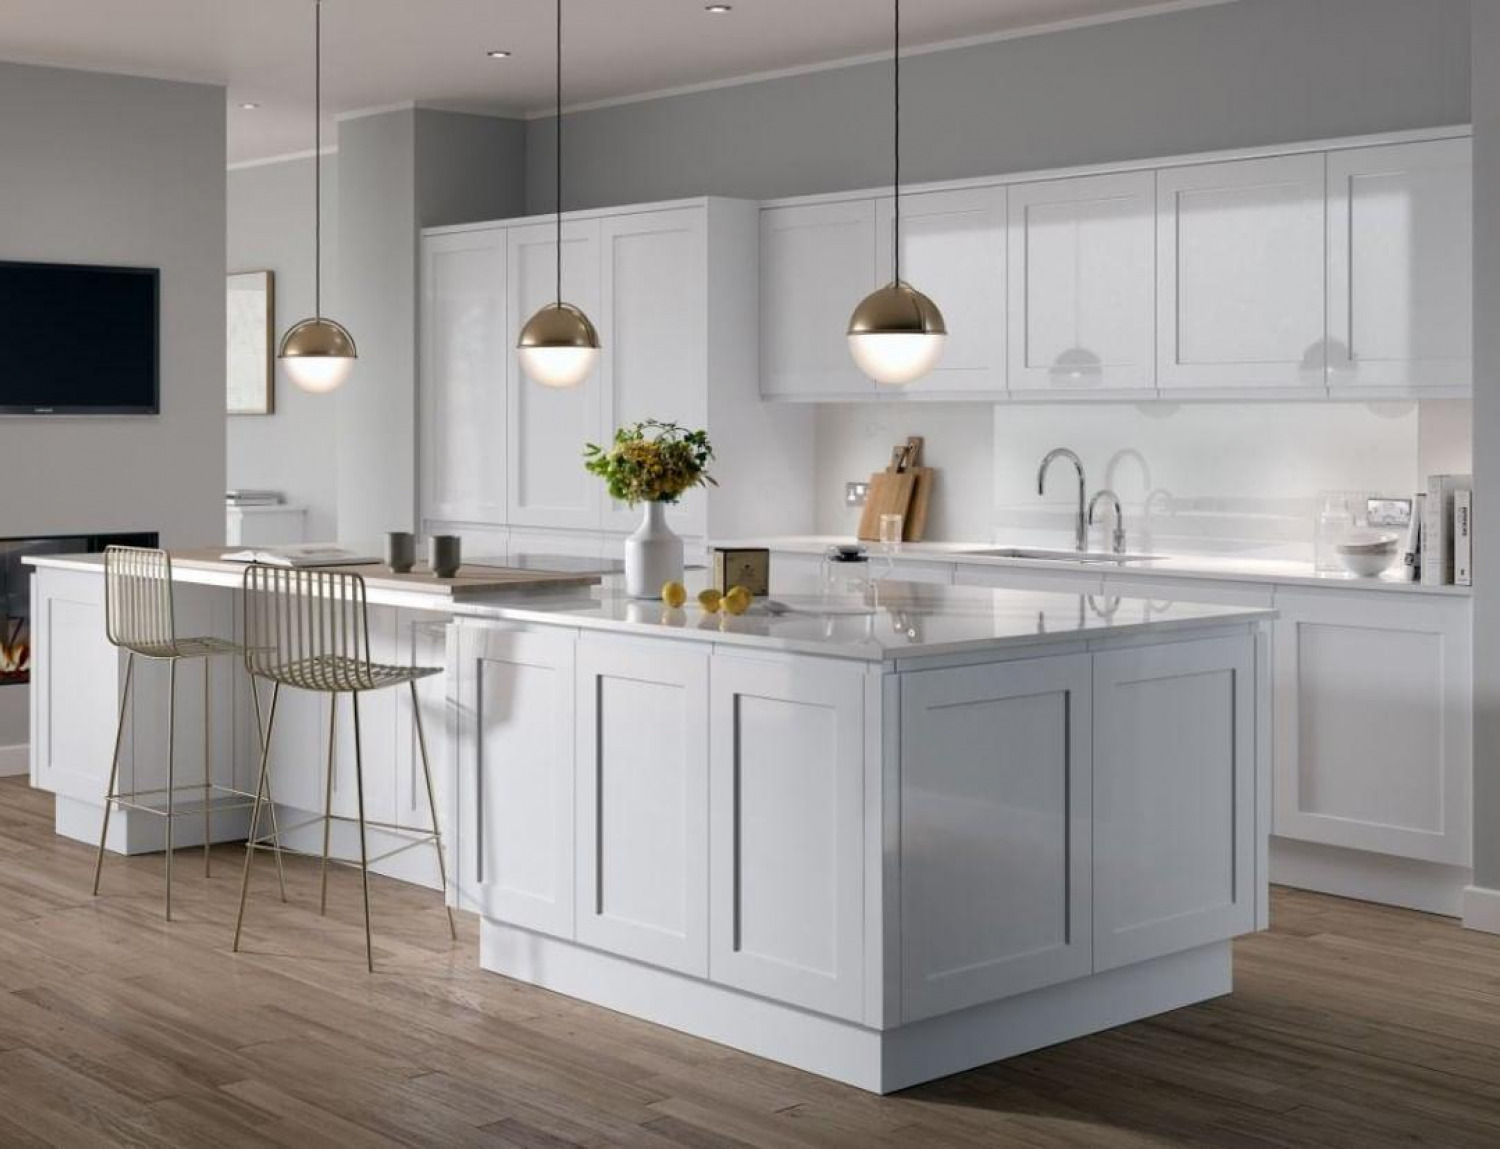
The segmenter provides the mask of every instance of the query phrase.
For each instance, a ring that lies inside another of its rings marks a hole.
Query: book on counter
[[[1421,582],[1425,585],[1450,585],[1456,581],[1455,562],[1455,534],[1456,498],[1459,492],[1466,493],[1465,506],[1471,506],[1472,475],[1440,474],[1429,476],[1423,511],[1421,562]],[[1465,512],[1465,575],[1469,575],[1468,556],[1471,552],[1468,512]]]
[[[1462,489],[1455,492],[1454,501],[1453,535],[1454,541],[1454,583],[1461,586],[1472,586],[1472,490]]]
[[[315,544],[301,544],[269,548],[245,549],[223,553],[220,557],[222,561],[260,564],[298,569],[320,567],[369,565],[379,562],[377,558],[334,546]]]

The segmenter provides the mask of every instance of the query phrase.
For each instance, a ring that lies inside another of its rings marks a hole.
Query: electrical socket
[[[868,491],[868,481],[851,481],[846,483],[845,503],[847,507],[863,507],[866,502]]]

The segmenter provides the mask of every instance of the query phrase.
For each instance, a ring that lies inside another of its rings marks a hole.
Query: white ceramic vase
[[[663,583],[674,580],[681,581],[684,573],[684,551],[682,539],[672,531],[666,520],[666,503],[646,502],[642,525],[625,540],[625,573],[626,591],[632,597],[645,599],[659,597]]]

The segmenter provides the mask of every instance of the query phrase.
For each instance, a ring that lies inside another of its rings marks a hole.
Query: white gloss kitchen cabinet
[[[1264,393],[1320,391],[1325,387],[1325,158],[1319,153],[1162,169],[1157,174],[1158,378],[1162,393],[1233,389]]]
[[[420,410],[421,500],[423,527],[479,534],[510,527],[514,542],[551,533],[564,553],[599,553],[639,524],[639,514],[611,503],[600,481],[582,468],[585,443],[607,443],[618,426],[654,418],[707,429],[718,453],[713,469],[722,487],[692,494],[669,513],[675,529],[688,538],[743,532],[748,522],[779,530],[786,517],[806,517],[804,492],[812,486],[810,414],[761,404],[758,391],[758,210],[752,202],[710,198],[565,214],[563,224],[563,295],[586,310],[600,332],[602,351],[597,369],[576,389],[550,390],[526,378],[514,350],[518,331],[533,312],[556,296],[555,223],[549,219],[505,221],[426,230],[423,234]]]
[[[1471,389],[1468,342],[1472,216],[1468,133],[1448,129],[1152,160],[912,187],[902,196],[904,276],[936,301],[948,320],[949,344],[936,371],[908,388],[878,387],[858,373],[843,344],[849,313],[860,297],[890,277],[893,205],[889,195],[865,192],[770,201],[762,210],[762,393],[769,399],[815,401],[985,398],[1016,401],[1169,399],[1173,401],[1346,399],[1465,396]]]
[[[901,277],[939,303],[949,332],[940,361],[927,376],[894,392],[903,396],[997,394],[1004,391],[1006,374],[1006,188],[1002,186],[908,194],[901,196]],[[884,197],[876,204],[875,288],[889,282],[894,264],[895,208],[893,197]],[[849,303],[850,313],[862,296]]]
[[[1372,594],[1285,590],[1275,596],[1280,617],[1275,625],[1275,833],[1290,839],[1465,869],[1471,864],[1472,686],[1471,600],[1461,596],[1389,595],[1371,604]]]
[[[1156,207],[1154,174],[1147,171],[1018,184],[1009,193],[1009,388],[1014,393],[1037,397],[1083,397],[1104,392],[1121,397],[1152,395],[1155,384],[1155,259]]]
[[[610,594],[575,607],[481,606],[457,619],[450,637],[450,702],[458,716],[460,904],[481,914],[482,967],[882,1092],[1229,991],[1232,938],[1265,926],[1265,881],[1264,611],[1197,605],[1146,613],[1138,601],[1116,620],[1076,619],[1064,597],[933,586],[916,601],[910,631],[860,619],[747,618],[710,629]],[[1052,619],[1040,637],[1031,627],[1036,613]]]
[[[1472,147],[1469,139],[1444,139],[1338,151],[1328,153],[1328,326],[1329,384],[1334,395],[1402,387],[1419,388],[1425,394],[1467,394],[1472,384],[1472,309],[1470,284],[1473,252]]]

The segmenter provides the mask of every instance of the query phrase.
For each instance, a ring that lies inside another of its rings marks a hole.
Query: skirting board
[[[1500,890],[1470,885],[1464,889],[1462,923],[1465,928],[1493,934],[1500,934]]]
[[[711,983],[486,919],[481,922],[480,959],[481,968],[877,1093],[888,1093],[984,1064],[1228,994],[1232,990],[1231,942],[1221,942],[883,1032],[794,1008]]]
[[[29,774],[29,744],[23,744],[0,746],[0,777],[8,777],[25,775]]]
[[[1269,851],[1269,875],[1270,883],[1363,901],[1411,909],[1449,917],[1466,917],[1465,890],[1473,876],[1469,869],[1281,838],[1271,837]]]

